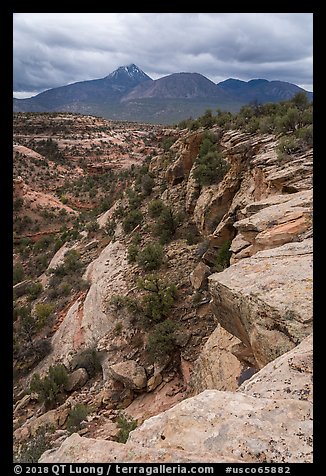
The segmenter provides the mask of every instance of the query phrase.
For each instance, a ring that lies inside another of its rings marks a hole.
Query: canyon
[[[16,356],[17,377],[14,383],[14,447],[18,453],[44,428],[50,444],[39,457],[39,463],[170,462],[289,463],[312,462],[312,394],[313,328],[312,322],[313,246],[312,147],[305,147],[287,155],[278,153],[281,136],[273,133],[250,132],[213,125],[191,129],[109,121],[95,117],[61,113],[52,114],[20,113],[14,118],[14,202],[21,204],[14,209],[14,265],[24,271],[15,284],[16,306],[28,306],[28,285],[37,280],[43,288],[31,304],[32,317],[42,303],[54,306],[46,326],[37,328],[31,339],[49,341],[51,347],[44,357],[28,366]],[[69,378],[64,400],[48,410],[28,388],[35,374],[45,377],[53,365],[64,364]],[[196,174],[202,143],[211,137],[225,161],[224,177],[217,183],[199,184]],[[62,301],[49,292],[70,277],[54,271],[68,269],[67,256],[75,257],[79,272]],[[98,355],[100,370],[92,376],[85,367],[76,365],[76,356],[89,348]],[[67,425],[70,413],[78,405],[87,405],[88,413],[78,431],[68,432]],[[148,297],[156,292],[165,306],[164,318],[148,320]],[[164,253],[159,266],[151,268],[153,256],[141,259],[144,248],[160,242]],[[150,354],[152,340],[158,348],[161,344],[160,335],[165,334],[164,346],[172,332],[174,345],[163,354]],[[123,442],[118,438],[122,418],[136,425]],[[171,213],[168,223],[155,214],[153,205]],[[35,269],[38,247],[47,258],[42,267]],[[161,240],[163,231],[172,221],[174,225],[170,238]],[[173,332],[161,326],[172,320]],[[23,318],[19,315],[14,324],[17,331]],[[134,260],[130,257],[135,247],[139,247]],[[34,223],[25,222],[28,215]]]

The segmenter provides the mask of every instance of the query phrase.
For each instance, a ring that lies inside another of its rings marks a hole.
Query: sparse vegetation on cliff
[[[239,112],[235,114],[218,110],[215,116],[210,109],[203,115],[195,119],[184,120],[179,123],[179,127],[182,129],[186,127],[191,130],[195,130],[201,127],[211,127],[214,125],[220,126],[224,129],[240,129],[250,133],[254,133],[293,134],[295,142],[302,148],[312,146],[312,139],[313,105],[308,99],[306,93],[300,91],[292,99],[276,103],[271,103],[261,104],[255,103],[248,105],[242,106]]]

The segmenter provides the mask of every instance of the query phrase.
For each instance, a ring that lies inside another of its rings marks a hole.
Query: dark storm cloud
[[[55,13],[16,13],[14,17],[14,91],[22,96],[72,82],[103,77],[121,65],[135,63],[154,79],[169,74],[182,71],[199,72],[215,82],[231,77],[247,80],[255,78],[278,79],[295,83],[312,89],[312,13],[306,13],[146,13],[61,14]]]

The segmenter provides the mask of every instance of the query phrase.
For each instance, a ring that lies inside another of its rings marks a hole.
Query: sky
[[[247,81],[256,78],[291,82],[311,91],[313,90],[312,68],[313,62],[313,13],[14,13],[13,20],[13,87],[14,97],[20,98],[33,96],[44,90],[80,81],[105,77],[120,66],[133,63],[154,79],[177,72],[199,72],[216,83],[231,77]]]

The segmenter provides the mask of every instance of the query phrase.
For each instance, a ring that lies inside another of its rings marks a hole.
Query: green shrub
[[[68,203],[68,199],[66,195],[61,195],[60,198],[60,202],[61,200],[62,204],[66,204]]]
[[[138,245],[140,244],[142,239],[140,233],[135,233],[132,238],[132,244],[134,245]]]
[[[312,125],[308,125],[310,126],[299,128],[296,132],[296,137],[298,137],[305,146],[312,147],[313,145],[313,127]]]
[[[33,337],[37,329],[37,322],[31,314],[31,308],[28,306],[24,306],[17,308],[17,313],[20,318],[20,322],[19,333],[24,340],[33,346]]]
[[[288,137],[282,137],[279,141],[277,147],[278,157],[281,158],[285,155],[290,155],[296,152],[300,151],[301,147],[299,139],[298,140],[295,136],[292,136]]]
[[[89,413],[89,409],[87,405],[81,404],[76,404],[70,411],[68,415],[66,427],[70,434],[78,431],[81,429],[81,424],[85,419]]]
[[[114,329],[116,334],[116,335],[120,335],[122,331],[123,327],[122,322],[118,321],[120,322],[117,322]]]
[[[92,221],[88,223],[87,222],[86,229],[91,232],[95,232],[99,230],[99,225],[97,221]]]
[[[169,319],[166,320],[156,325],[151,333],[149,334],[147,347],[147,351],[150,356],[154,361],[159,360],[167,355],[170,355],[176,347],[175,336],[175,332],[177,328],[177,324]]]
[[[99,352],[94,348],[89,348],[80,352],[74,357],[72,365],[74,369],[85,368],[90,378],[92,378],[101,371],[101,364],[99,356]]]
[[[148,206],[148,210],[150,217],[155,218],[159,217],[163,210],[163,209],[165,206],[162,200],[156,199],[152,201],[151,201]]]
[[[34,250],[37,251],[44,251],[48,249],[51,244],[53,240],[52,236],[50,235],[48,236],[42,236],[34,245]]]
[[[123,308],[127,308],[129,312],[136,313],[140,310],[138,301],[135,300],[126,296],[117,295],[113,295],[110,300],[109,303],[111,305],[117,310],[119,310]]]
[[[14,199],[13,204],[13,210],[16,211],[20,210],[22,207],[24,202],[23,198],[19,197],[18,197]]]
[[[46,324],[50,315],[53,313],[54,307],[52,304],[48,303],[37,303],[35,307],[35,314],[37,319],[37,323],[39,328],[43,328]]]
[[[177,138],[172,136],[162,139],[161,146],[166,153],[175,142]]]
[[[128,205],[130,210],[137,210],[141,204],[142,198],[138,193],[131,189],[128,189],[127,191],[128,201]]]
[[[74,250],[70,250],[66,252],[64,256],[64,263],[58,266],[54,269],[51,271],[55,274],[54,275],[62,277],[68,275],[76,273],[78,273],[82,270],[83,266],[80,259],[80,254],[78,251]]]
[[[151,243],[146,246],[143,250],[138,252],[135,258],[140,266],[146,271],[150,271],[158,269],[162,265],[164,255],[162,246],[158,243]]]
[[[204,156],[198,158],[196,162],[196,166],[194,170],[194,177],[201,186],[208,185],[215,183],[219,183],[223,178],[228,170],[228,166],[226,162],[223,157],[222,153],[215,151],[210,151]]]
[[[117,424],[120,429],[118,434],[116,438],[116,441],[120,443],[126,443],[128,439],[129,435],[130,432],[137,428],[137,421],[128,416],[128,417],[122,414],[120,414],[117,420]]]
[[[13,283],[14,285],[24,280],[24,270],[22,264],[19,263],[13,267]]]
[[[154,235],[158,237],[161,244],[168,243],[174,236],[176,232],[178,224],[178,220],[173,211],[172,208],[164,206],[160,214],[156,220],[156,224],[154,227]]]
[[[119,205],[115,210],[113,214],[114,219],[115,218],[119,218],[118,219],[123,217],[125,213],[125,210],[123,206],[121,205]]]
[[[230,265],[230,259],[232,255],[232,253],[229,249],[231,245],[231,241],[227,240],[229,241],[225,241],[219,249],[217,253],[216,260],[216,266],[218,270],[222,270],[226,268]]]
[[[108,235],[111,237],[114,235],[116,228],[117,224],[115,220],[108,220],[106,224],[105,229]]]
[[[123,228],[125,232],[126,233],[130,233],[136,226],[142,222],[143,218],[141,211],[135,209],[130,211],[127,216],[123,222]]]
[[[48,375],[43,378],[41,378],[39,374],[34,374],[30,384],[30,388],[31,392],[36,392],[38,395],[38,400],[45,405],[46,409],[53,408],[59,401],[63,394],[64,388],[66,386],[68,379],[68,375],[65,367],[61,364],[54,365],[56,366],[51,366],[49,369]]]
[[[129,263],[133,263],[137,261],[136,260],[140,250],[138,246],[133,244],[131,244],[128,249],[128,254],[127,258]]]
[[[155,185],[155,181],[154,180],[149,174],[146,174],[142,176],[141,184],[142,190],[145,196],[147,196],[151,194],[152,190]]]
[[[169,313],[174,303],[177,290],[175,284],[169,284],[162,280],[157,275],[151,275],[139,280],[137,284],[140,289],[147,291],[147,293],[143,298],[141,304],[146,317],[156,322],[163,321]]]
[[[43,289],[43,287],[41,283],[39,282],[33,282],[27,287],[27,291],[30,300],[35,300],[41,293]]]

